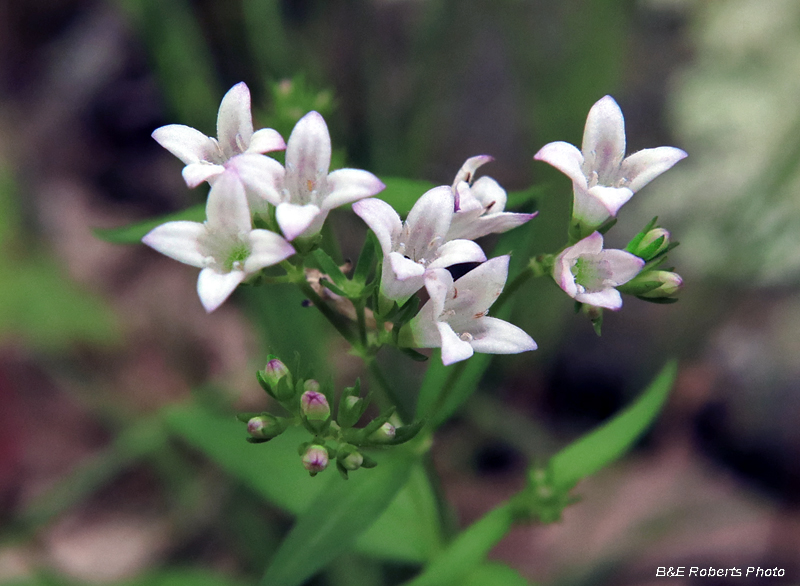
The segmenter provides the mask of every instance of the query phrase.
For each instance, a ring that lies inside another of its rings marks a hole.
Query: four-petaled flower
[[[468,159],[457,173],[452,188],[455,199],[455,212],[445,240],[462,239],[473,240],[492,233],[502,233],[525,223],[534,217],[536,213],[530,214],[505,212],[504,208],[507,200],[507,193],[492,177],[484,176],[474,181],[475,171],[482,165],[493,160],[492,156],[480,155]]]
[[[506,255],[490,259],[454,282],[448,270],[442,269],[430,271],[425,278],[425,286],[430,296],[429,300],[408,324],[416,347],[426,348],[441,347],[442,362],[447,365],[469,358],[475,352],[495,354],[509,354],[535,350],[537,346],[533,339],[521,329],[505,321],[487,316],[488,310],[503,290],[507,277],[510,257]]]
[[[253,229],[243,185],[235,173],[223,173],[214,181],[209,194],[206,207],[207,221],[203,223],[184,221],[168,222],[155,228],[141,239],[144,243],[171,258],[202,269],[198,279],[197,289],[201,302],[208,313],[215,310],[236,288],[249,275],[283,260],[295,253],[294,248],[278,234],[262,229]]]
[[[326,123],[319,113],[312,111],[299,120],[287,142],[285,171],[275,190],[267,190],[261,195],[276,207],[276,220],[287,240],[293,240],[299,236],[312,236],[318,232],[331,209],[374,195],[384,189],[385,185],[370,172],[354,169],[340,169],[329,173],[331,157],[331,141]]]
[[[365,222],[376,235],[383,251],[381,290],[384,296],[402,303],[424,285],[424,275],[430,270],[468,262],[484,262],[486,258],[480,246],[470,240],[458,239],[445,241],[453,217],[454,199],[450,186],[440,186],[432,189],[421,196],[410,211],[404,224],[394,209],[386,202],[376,199],[367,199],[354,204],[353,209]]]
[[[204,181],[212,182],[216,177],[224,172],[226,162],[235,157],[244,153],[263,153],[284,149],[286,145],[279,133],[273,129],[261,129],[254,132],[251,111],[251,99],[249,89],[243,81],[231,88],[222,99],[217,118],[217,139],[210,137],[191,127],[179,124],[172,124],[158,128],[151,134],[156,141],[186,164],[182,172],[185,181],[189,187],[195,187]]]
[[[641,270],[645,263],[642,259],[626,251],[613,249],[603,250],[603,237],[599,232],[595,232],[566,249],[555,258],[553,270],[553,277],[556,282],[568,295],[581,303],[616,310],[622,306],[621,294],[614,288],[633,279]]]
[[[672,147],[661,147],[641,150],[625,158],[626,143],[624,119],[620,108],[611,96],[605,96],[593,105],[588,115],[584,132],[581,152],[573,145],[561,141],[549,143],[540,149],[533,158],[548,163],[563,172],[572,180],[574,193],[573,218],[590,229],[598,227],[610,217],[615,216],[619,210],[638,190],[686,156],[685,151]]]

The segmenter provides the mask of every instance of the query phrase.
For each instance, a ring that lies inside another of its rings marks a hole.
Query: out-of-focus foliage
[[[793,0],[733,0],[724,2],[685,2],[693,23],[694,59],[677,78],[671,100],[676,141],[691,156],[637,199],[641,210],[658,208],[661,220],[679,234],[682,245],[675,251],[674,261],[695,275],[710,275],[726,279],[774,284],[800,281],[800,145],[800,3]],[[640,211],[640,221],[649,212]]]

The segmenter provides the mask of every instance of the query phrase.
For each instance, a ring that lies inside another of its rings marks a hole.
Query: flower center
[[[612,271],[609,262],[605,260],[599,255],[586,255],[578,258],[570,269],[575,278],[576,284],[585,291],[599,291],[603,289],[607,280],[611,279],[612,275]]]
[[[244,262],[250,254],[249,248],[243,243],[237,243],[230,251],[223,265],[226,272],[229,272],[233,270],[241,270]]]

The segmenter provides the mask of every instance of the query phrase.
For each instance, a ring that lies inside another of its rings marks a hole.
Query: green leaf
[[[548,187],[544,185],[537,185],[521,191],[508,192],[507,197],[507,201],[505,207],[506,210],[511,210],[533,201],[535,203],[546,195]]]
[[[357,537],[363,533],[388,506],[405,482],[417,457],[408,451],[396,449],[392,453],[392,457],[383,458],[375,469],[352,475],[349,481],[344,481],[337,476],[331,478],[325,488],[301,515],[273,558],[261,582],[265,586],[298,586],[322,569],[335,558],[352,547]]]
[[[634,403],[601,427],[583,436],[556,454],[550,461],[548,466],[551,476],[553,486],[559,490],[569,490],[581,479],[594,473],[618,458],[629,449],[653,422],[664,404],[675,379],[677,371],[677,363],[672,361],[667,364],[639,398]]]
[[[159,571],[146,574],[124,582],[117,586],[244,586],[247,582],[236,581],[227,576],[211,572],[205,569],[193,568],[166,568]]]
[[[186,221],[203,222],[205,219],[205,204],[198,204],[187,209],[157,218],[143,221],[117,228],[103,229],[98,228],[93,230],[95,236],[105,241],[118,244],[135,244],[140,243],[142,237],[154,228],[166,222],[183,220]]]
[[[320,248],[317,248],[312,254],[313,259],[318,268],[340,289],[343,289],[347,287],[348,281],[347,277],[342,273],[339,267],[327,253]]]
[[[353,277],[354,281],[363,285],[365,284],[373,265],[379,245],[377,239],[372,231],[368,231],[365,241],[357,261]]]
[[[472,570],[470,574],[464,581],[460,582],[460,586],[483,586],[487,585],[498,586],[529,586],[529,582],[514,569],[503,563],[491,561],[487,561]]]
[[[461,532],[451,544],[425,568],[423,572],[413,580],[406,582],[403,586],[441,586],[455,583],[462,584],[460,580],[471,573],[475,567],[481,563],[489,552],[509,531],[514,519],[513,507],[508,502],[493,510]],[[496,584],[488,581],[483,584]]]
[[[378,194],[377,197],[389,203],[398,213],[401,217],[406,215],[411,209],[421,195],[434,187],[433,183],[426,181],[414,180],[395,177],[380,177],[381,181],[386,185],[386,189]]]

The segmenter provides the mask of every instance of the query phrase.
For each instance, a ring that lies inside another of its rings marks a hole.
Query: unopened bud
[[[370,435],[370,440],[377,443],[388,442],[394,439],[396,434],[396,430],[395,426],[388,422],[383,424],[383,425]]]
[[[253,438],[267,440],[271,439],[277,436],[285,430],[286,426],[285,422],[269,414],[265,414],[251,418],[247,423],[247,431]]]
[[[301,397],[301,411],[309,421],[326,421],[330,416],[331,410],[326,397],[320,392],[313,390],[306,390]],[[306,381],[306,387],[315,385],[308,385],[309,382],[317,383],[314,381]],[[318,382],[315,388],[319,388]]]
[[[659,284],[656,287],[647,292],[640,295],[642,298],[653,299],[676,298],[683,286],[683,280],[677,273],[659,270],[651,273],[653,280]]]
[[[363,455],[354,449],[351,451],[347,451],[341,452],[338,459],[344,469],[351,471],[355,470],[361,467],[364,461]]]
[[[269,360],[264,370],[265,376],[268,383],[274,388],[283,377],[289,375],[289,370],[283,362],[276,358]]]
[[[666,251],[670,245],[670,233],[666,230],[662,228],[655,228],[648,231],[633,248],[632,253],[646,261],[653,259]]]
[[[302,457],[302,461],[303,465],[311,474],[313,476],[327,468],[329,460],[328,452],[325,447],[318,445],[311,445],[306,450]]]

